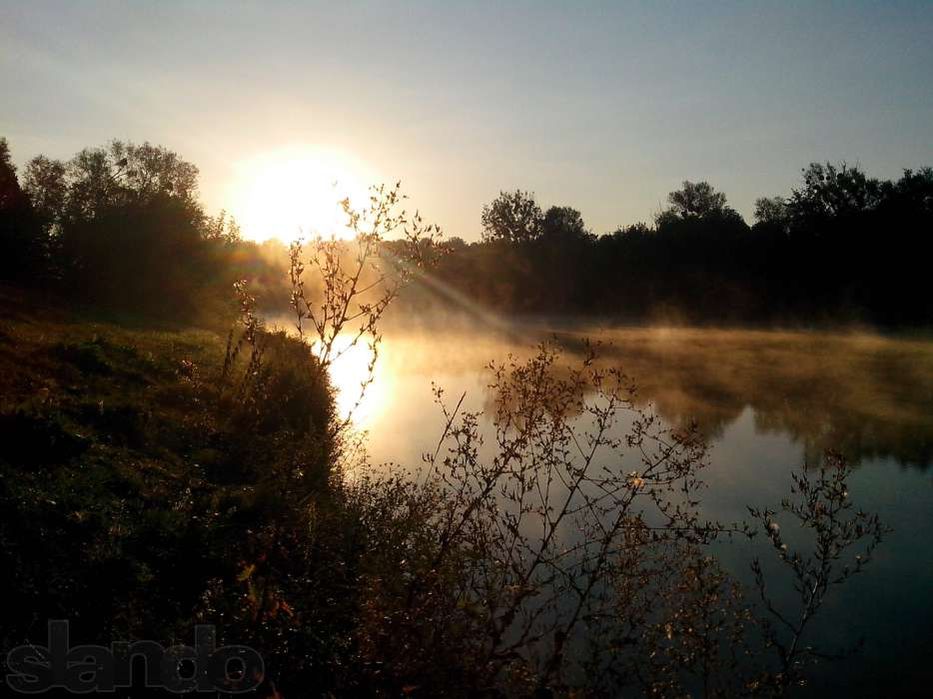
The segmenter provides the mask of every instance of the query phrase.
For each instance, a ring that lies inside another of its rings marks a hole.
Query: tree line
[[[116,140],[102,147],[83,149],[67,162],[38,154],[17,173],[6,139],[0,138],[0,279],[45,290],[81,302],[123,313],[182,320],[204,320],[228,307],[233,282],[244,277],[260,292],[268,286],[283,289],[284,266],[273,261],[257,244],[241,240],[236,222],[224,212],[208,216],[198,198],[198,168],[167,148],[146,143],[140,145]],[[277,300],[286,305],[287,296]]]
[[[868,177],[859,167],[814,163],[803,170],[802,183],[787,196],[759,198],[755,205],[755,222],[750,226],[708,182],[684,182],[682,188],[669,194],[668,205],[651,224],[637,223],[600,236],[590,232],[578,210],[562,205],[543,210],[531,193],[519,190],[504,192],[482,209],[482,241],[470,245],[456,237],[447,242],[448,255],[441,261],[437,276],[469,298],[503,312],[538,315],[585,315],[624,321],[662,320],[688,322],[785,322],[862,321],[885,325],[927,325],[933,318],[933,297],[926,291],[927,250],[933,230],[933,169],[906,170],[896,182]]]
[[[751,226],[728,204],[727,197],[706,182],[684,182],[651,224],[636,223],[599,236],[589,229],[579,211],[566,205],[543,209],[531,192],[505,191],[481,210],[482,240],[469,244],[457,236],[449,239],[433,273],[449,289],[489,309],[516,315],[593,317],[622,322],[757,323],[865,322],[891,326],[928,325],[933,319],[933,297],[926,290],[927,247],[933,226],[933,168],[906,170],[897,181],[869,177],[858,167],[815,163],[804,169],[801,183],[786,196],[758,198]],[[288,250],[280,243],[257,244],[242,240],[235,222],[227,214],[208,215],[197,198],[198,169],[165,147],[114,141],[104,147],[84,149],[67,162],[36,155],[17,174],[5,139],[0,139],[0,279],[45,287],[76,299],[121,311],[199,321],[228,307],[233,283],[245,278],[261,307],[286,311],[289,305]],[[407,309],[438,305],[437,283],[407,289]],[[389,254],[405,243],[384,243]]]

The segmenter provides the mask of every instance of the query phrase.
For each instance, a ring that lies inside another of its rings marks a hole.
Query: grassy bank
[[[0,296],[0,585],[5,591],[1,647],[44,642],[46,619],[70,619],[73,637],[87,644],[124,639],[191,640],[194,623],[218,623],[222,641],[260,645],[274,667],[279,620],[302,612],[285,601],[288,586],[311,583],[302,553],[312,552],[293,545],[309,502],[327,500],[333,471],[332,400],[324,373],[304,346],[281,335],[263,335],[264,359],[255,376],[245,348],[233,357],[237,341],[199,329],[149,330],[116,325],[40,303],[7,288]]]

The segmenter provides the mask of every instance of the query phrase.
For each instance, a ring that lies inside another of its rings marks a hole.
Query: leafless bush
[[[848,480],[853,468],[838,454],[828,453],[823,463],[814,471],[805,470],[794,474],[790,498],[783,499],[780,511],[750,507],[749,512],[763,530],[779,560],[792,579],[799,603],[794,609],[781,608],[770,593],[775,579],[767,574],[759,558],[754,560],[752,567],[760,599],[768,614],[765,630],[768,643],[777,651],[780,662],[779,685],[805,684],[804,672],[808,665],[840,655],[824,653],[806,643],[806,632],[830,590],[863,570],[887,530],[877,515],[856,509],[849,496]],[[797,551],[788,546],[779,520],[783,516],[788,524],[805,536]]]
[[[464,674],[476,691],[521,681],[526,689],[580,685],[587,626],[614,613],[614,581],[621,561],[639,549],[675,542],[699,546],[731,528],[702,520],[697,511],[698,474],[705,464],[706,448],[692,430],[674,431],[665,427],[656,415],[634,407],[631,382],[619,370],[600,368],[591,350],[578,366],[563,366],[556,350],[543,345],[531,360],[492,365],[492,386],[499,398],[493,411],[494,443],[486,444],[479,428],[481,414],[446,406],[441,389],[436,394],[448,424],[435,453],[426,455],[428,478],[407,496],[403,510],[419,522],[397,546],[410,548],[408,582],[388,594],[384,581],[377,592],[381,603],[398,611],[376,627],[388,638],[404,638],[407,652],[394,669],[402,675],[430,676],[415,658],[437,658],[445,647],[457,666],[470,665]]]
[[[249,405],[255,409],[256,397],[255,385],[261,369],[264,349],[262,338],[263,323],[256,313],[256,299],[249,293],[245,279],[234,283],[234,290],[239,309],[238,323],[242,328],[233,327],[229,330],[221,376],[221,387],[232,391],[234,402]],[[245,351],[245,368],[235,376],[235,369]]]
[[[691,543],[666,541],[655,544],[649,542],[647,532],[635,529],[629,533],[631,542],[613,574],[614,614],[594,623],[588,678],[591,688],[607,693],[618,693],[621,688],[647,696],[683,696],[726,697],[756,695],[769,686],[767,672],[762,671],[762,648],[757,620],[747,603],[740,585],[723,569],[707,547]]]
[[[361,343],[366,345],[370,356],[367,375],[361,378],[359,397],[350,413],[338,427],[345,427],[372,380],[380,343],[379,321],[416,268],[429,264],[437,253],[441,230],[435,225],[425,223],[417,211],[410,215],[403,207],[404,199],[398,182],[394,187],[371,187],[368,207],[354,210],[347,198],[341,202],[352,238],[348,240],[318,237],[311,242],[307,262],[303,257],[306,248],[298,240],[290,246],[289,276],[292,288],[291,301],[299,336],[309,342],[324,368]],[[306,291],[306,273],[311,273],[317,293]],[[401,241],[390,248],[389,237],[402,235]]]

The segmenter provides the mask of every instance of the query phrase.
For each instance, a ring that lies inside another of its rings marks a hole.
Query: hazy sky
[[[880,176],[896,176],[902,168],[933,164],[933,1],[770,3],[421,2],[307,3],[44,2],[0,0],[0,128],[19,163],[40,152],[64,159],[82,147],[118,138],[164,144],[200,166],[202,196],[209,209],[237,209],[235,182],[245,163],[288,148],[322,146],[363,162],[365,171],[387,180],[401,179],[412,200],[451,235],[478,237],[480,208],[502,189],[532,189],[541,203],[576,206],[596,233],[651,217],[682,179],[709,179],[749,219],[756,196],[786,193],[809,161],[847,159]]]

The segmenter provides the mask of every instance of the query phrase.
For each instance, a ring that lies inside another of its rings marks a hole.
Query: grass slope
[[[194,621],[256,616],[256,607],[274,605],[274,596],[257,592],[250,561],[267,555],[256,532],[289,518],[297,502],[326,495],[333,451],[326,435],[333,406],[325,376],[303,346],[280,335],[264,335],[264,361],[260,376],[245,376],[245,351],[226,375],[227,338],[200,329],[158,330],[122,327],[35,303],[16,291],[0,292],[0,584],[6,601],[0,641],[5,649],[29,640],[44,642],[46,619],[70,618],[73,636],[84,642],[108,642],[123,638],[188,639]]]

